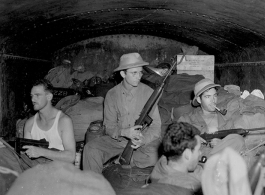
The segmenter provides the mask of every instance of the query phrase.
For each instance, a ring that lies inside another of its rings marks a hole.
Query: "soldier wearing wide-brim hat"
[[[153,111],[149,115],[153,120],[152,124],[146,128],[143,132],[139,131],[140,125],[134,125],[149,98],[153,94],[153,89],[146,85],[140,82],[142,76],[143,66],[149,65],[149,63],[143,60],[139,53],[129,53],[121,56],[120,59],[119,66],[113,71],[115,72],[120,71],[121,76],[123,77],[123,81],[107,92],[104,103],[104,124],[106,127],[106,135],[88,142],[84,147],[83,166],[83,170],[90,170],[101,173],[103,168],[103,164],[111,158],[122,153],[128,141],[131,140],[133,144],[132,147],[135,149],[132,156],[130,165],[142,168],[154,166],[158,159],[158,148],[160,144],[161,128],[161,120],[157,105],[154,107]]]
[[[207,78],[206,78],[204,79],[203,79],[196,83],[194,89],[194,94],[195,96],[192,102],[194,106],[198,106],[199,104],[197,99],[199,99],[197,98],[206,91],[212,88],[218,88],[222,86],[218,84],[216,84],[211,80]]]
[[[127,53],[129,54],[125,54],[120,57],[120,60],[119,65],[115,70],[114,68],[114,72],[122,70],[127,70],[125,69],[140,67],[144,66],[149,65],[149,63],[144,61],[140,55],[139,53]]]

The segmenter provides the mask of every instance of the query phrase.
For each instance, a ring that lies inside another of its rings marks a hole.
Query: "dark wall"
[[[70,45],[59,50],[54,54],[54,66],[61,66],[64,59],[71,60],[71,65],[74,69],[78,69],[78,67],[83,67],[87,71],[92,72],[102,77],[105,77],[112,74],[113,70],[119,65],[119,60],[121,56],[126,53],[135,52],[139,52],[142,58],[146,61],[155,66],[163,62],[171,62],[171,58],[178,54],[188,51],[191,53],[197,53],[194,55],[208,55],[197,47],[195,46],[190,46],[184,43],[179,42],[174,40],[151,36],[142,35],[126,34],[119,35],[103,36],[91,39],[86,40]]]
[[[254,62],[250,63],[243,63],[221,64],[216,64],[215,67],[215,82],[216,82],[222,85],[222,86],[231,84],[240,86],[241,91],[247,90],[250,92],[254,90],[255,89],[259,89],[264,95],[265,89],[265,62]]]
[[[51,65],[46,63],[28,60],[23,60],[15,58],[6,58],[2,57],[0,67],[1,65],[1,99],[2,97],[1,105],[2,115],[1,128],[0,135],[8,139],[16,135],[16,123],[19,118],[23,118],[27,115],[25,114],[24,109],[25,104],[31,105],[30,100],[30,95],[31,83],[35,80],[44,76]]]

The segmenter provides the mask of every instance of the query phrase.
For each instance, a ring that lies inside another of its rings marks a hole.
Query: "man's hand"
[[[210,143],[210,146],[213,147],[214,147],[221,142],[221,139],[215,138],[213,138]]]
[[[202,144],[207,144],[207,141],[201,137],[200,138]]]
[[[28,145],[24,146],[21,148],[26,149],[28,149],[24,152],[31,158],[37,158],[44,155],[42,153],[43,149],[38,147],[32,146],[26,146]]]
[[[139,129],[143,128],[142,127],[141,125],[136,125],[136,126],[124,129],[121,131],[121,136],[127,137],[127,138],[131,139],[131,140],[135,138],[139,139],[141,133]]]
[[[131,140],[133,144],[133,145],[130,146],[135,149],[136,149],[145,144],[145,138],[140,132],[140,135],[139,136],[132,139]]]

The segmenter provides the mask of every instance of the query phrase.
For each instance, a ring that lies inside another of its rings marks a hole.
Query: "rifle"
[[[217,138],[222,139],[228,135],[231,134],[238,134],[244,136],[245,136],[251,131],[265,130],[265,127],[261,127],[259,128],[245,129],[241,128],[235,129],[225,130],[221,130],[211,134],[204,133],[200,135],[204,140],[208,142],[212,140],[213,138]]]
[[[20,151],[23,150],[23,146],[27,145],[32,146],[41,147],[46,149],[50,149],[48,148],[49,146],[49,141],[48,143],[45,139],[37,140],[22,138],[16,138],[15,148],[16,152],[20,154]],[[58,151],[60,150],[53,148],[49,148],[52,150]]]
[[[16,138],[15,147],[15,149],[11,146],[4,140],[1,138],[0,137],[0,142],[1,142],[6,146],[8,150],[14,154],[17,159],[18,157],[24,162],[23,167],[26,166],[27,168],[25,169],[30,168],[31,168],[35,165],[34,164],[31,160],[26,154],[22,153],[20,153],[20,151],[22,147],[20,144],[21,139],[23,143],[24,143],[24,141],[28,144],[23,144],[25,145],[31,145],[26,141],[30,141],[32,143],[31,141],[33,141],[35,145],[37,141],[38,142],[40,141],[27,139],[21,138]],[[41,141],[41,145],[43,142],[44,141]],[[35,146],[37,146],[36,144]],[[19,162],[19,159],[18,160]]]
[[[176,66],[181,63],[185,56],[185,54],[184,54],[181,59],[179,63],[177,64],[177,60],[176,60],[167,72],[162,81],[160,85],[155,89],[150,97],[146,103],[143,109],[140,114],[139,118],[136,120],[135,125],[140,125],[142,126],[141,131],[142,131],[151,124],[153,120],[149,115],[150,112],[157,101],[158,99],[161,95],[164,89],[165,84],[168,77],[169,76],[170,76],[172,71]],[[134,149],[130,146],[133,144],[131,140],[129,140],[121,155],[119,159],[119,163],[122,165],[129,165],[130,163],[133,152]]]

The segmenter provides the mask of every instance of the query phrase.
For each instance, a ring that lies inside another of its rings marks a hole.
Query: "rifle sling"
[[[9,150],[13,153],[14,153],[14,154],[17,159],[17,156],[21,158],[25,164],[31,168],[33,167],[33,164],[29,158],[29,157],[24,154],[20,154],[14,150],[15,149],[11,146],[5,141],[1,138],[0,139],[0,140],[7,148]],[[18,160],[19,162],[19,159]]]

